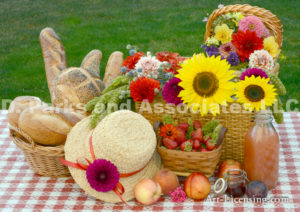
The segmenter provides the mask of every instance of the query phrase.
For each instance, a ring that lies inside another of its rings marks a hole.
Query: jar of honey
[[[249,181],[247,177],[246,173],[244,170],[236,169],[231,169],[226,173],[224,178],[220,178],[215,182],[214,187],[214,191],[215,195],[221,195],[225,193],[229,196],[234,198],[241,197],[245,194],[246,190],[246,185]]]

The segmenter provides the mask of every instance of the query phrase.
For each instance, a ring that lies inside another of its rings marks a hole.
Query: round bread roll
[[[75,111],[71,111],[66,109],[51,107],[45,107],[42,106],[38,107],[32,107],[24,110],[20,116],[18,124],[20,129],[27,134],[37,143],[44,145],[51,146],[55,146],[59,145],[64,144],[68,133],[75,124],[85,117],[85,116]]]
[[[46,104],[41,101],[38,97],[30,96],[21,96],[17,97],[12,101],[8,110],[8,114],[7,116],[9,124],[13,126],[18,127],[18,122],[20,114],[26,109],[30,107],[46,105]]]

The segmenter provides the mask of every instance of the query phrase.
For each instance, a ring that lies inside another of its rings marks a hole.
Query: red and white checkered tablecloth
[[[7,211],[56,211],[79,210],[130,210],[123,204],[112,204],[103,202],[85,194],[83,190],[75,183],[72,178],[61,178],[57,179],[53,178],[43,177],[33,173],[29,168],[21,151],[14,144],[9,137],[8,123],[6,117],[7,111],[0,110],[0,210]],[[233,202],[233,200],[229,200],[225,202],[218,202],[211,199],[199,202],[189,199],[182,203],[173,203],[169,197],[165,197],[155,204],[150,206],[145,207],[134,201],[127,203],[134,208],[132,209],[149,211],[158,210],[163,210],[167,211],[172,210],[181,210],[228,211],[300,211],[300,113],[293,112],[289,113],[285,113],[285,124],[279,126],[275,125],[277,127],[280,137],[280,160],[279,179],[278,186],[269,193],[268,198],[268,202],[261,203],[239,202]]]

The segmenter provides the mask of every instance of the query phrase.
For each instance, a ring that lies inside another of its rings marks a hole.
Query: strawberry
[[[204,137],[203,143],[206,145],[207,141],[212,139],[211,138],[211,137],[207,135],[205,136]]]
[[[202,126],[202,125],[200,121],[198,120],[194,120],[193,125],[194,129],[196,130],[203,127]]]
[[[178,126],[178,128],[180,128],[184,130],[184,132],[188,132],[187,131],[189,127],[189,124],[186,122],[182,123],[181,122]]]
[[[199,151],[202,152],[209,152],[209,150],[205,148],[203,148]]]
[[[192,133],[192,137],[194,140],[197,139],[201,142],[203,142],[203,132],[201,128],[199,128]]]
[[[201,148],[201,144],[200,140],[196,139],[194,139],[193,142],[193,149],[197,150]]]
[[[178,127],[176,127],[177,131],[177,134],[175,140],[178,144],[179,145],[188,139],[186,139],[186,134],[184,130],[182,128]]]
[[[192,149],[192,144],[191,140],[188,140],[184,142],[180,145],[180,149],[183,151],[187,151],[190,152]]]
[[[176,149],[178,146],[177,142],[172,140],[168,138],[164,138],[163,141],[163,145],[168,149]]]
[[[211,150],[215,149],[216,145],[216,144],[210,137],[206,142],[207,149],[211,151]]]

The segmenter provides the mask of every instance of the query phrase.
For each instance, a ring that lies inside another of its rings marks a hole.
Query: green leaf
[[[173,124],[174,122],[172,118],[169,114],[167,114],[162,117],[163,123],[164,124]]]

